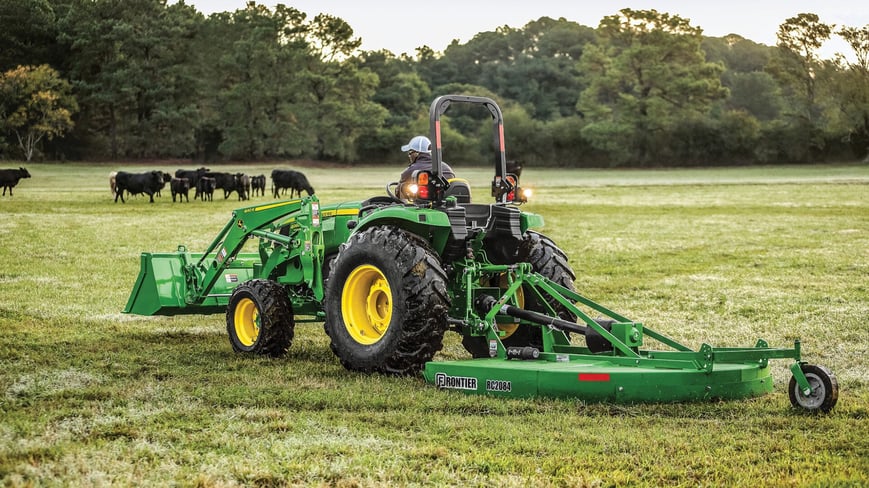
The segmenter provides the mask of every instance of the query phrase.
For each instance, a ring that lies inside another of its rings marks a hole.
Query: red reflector
[[[581,373],[577,376],[579,381],[595,382],[606,382],[610,381],[610,375],[607,373]]]
[[[426,186],[420,186],[418,189],[418,196],[423,199],[428,199],[429,197],[429,188]]]
[[[505,150],[505,143],[504,130],[503,123],[499,123],[499,137],[500,151],[503,153]]]

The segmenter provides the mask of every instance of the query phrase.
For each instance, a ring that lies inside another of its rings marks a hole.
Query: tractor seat
[[[458,204],[467,204],[471,203],[471,191],[470,186],[467,180],[462,178],[452,178],[448,180],[449,185],[445,192],[445,197],[455,196]]]

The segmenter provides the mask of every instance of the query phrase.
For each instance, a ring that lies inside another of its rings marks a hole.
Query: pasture
[[[685,404],[617,405],[546,399],[504,400],[436,390],[419,379],[370,376],[346,372],[332,354],[320,324],[299,324],[288,356],[278,359],[236,356],[228,343],[223,316],[140,317],[121,314],[137,274],[140,251],[203,250],[237,208],[251,204],[216,192],[214,202],[173,203],[168,185],[154,205],[140,195],[114,204],[108,186],[109,171],[177,170],[173,165],[28,164],[31,179],[22,180],[12,197],[0,198],[0,482],[5,486],[795,486],[866,486],[869,482],[869,174],[868,165],[640,171],[525,169],[522,182],[536,193],[525,209],[545,216],[545,232],[569,254],[580,292],[689,345],[752,346],[758,338],[784,348],[800,337],[805,361],[830,367],[841,385],[839,403],[830,415],[813,416],[791,409],[787,394],[788,361],[774,361],[775,393],[752,400]],[[402,168],[294,167],[304,171],[323,203],[379,196]],[[452,166],[472,183],[475,200],[488,201],[490,171]],[[449,333],[436,360],[467,357],[456,334]],[[215,171],[241,171],[253,176],[286,165],[212,166]]]

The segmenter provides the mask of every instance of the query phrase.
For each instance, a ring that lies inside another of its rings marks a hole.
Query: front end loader
[[[183,245],[174,253],[142,253],[139,275],[124,312],[146,315],[225,312],[230,343],[236,352],[282,356],[292,344],[295,321],[321,322],[339,361],[349,370],[404,375],[423,373],[425,380],[439,388],[472,393],[515,397],[548,396],[612,402],[673,402],[754,397],[773,390],[769,360],[791,359],[789,397],[794,406],[810,411],[831,411],[838,399],[838,383],[829,369],[802,362],[799,340],[790,348],[773,348],[761,339],[752,347],[722,348],[704,344],[696,351],[640,322],[625,317],[577,293],[567,255],[550,239],[534,230],[543,226],[543,217],[519,209],[527,197],[516,174],[507,172],[502,111],[492,99],[451,94],[435,99],[430,110],[432,169],[415,172],[409,188],[412,199],[398,199],[397,183],[386,184],[386,194],[361,201],[322,206],[315,196],[238,209],[204,253],[189,253]],[[473,203],[468,182],[443,176],[442,116],[454,104],[483,107],[492,118],[495,174],[490,189],[494,203]],[[459,332],[470,359],[444,361],[435,359],[447,331]],[[243,251],[246,241],[258,239],[257,251]]]

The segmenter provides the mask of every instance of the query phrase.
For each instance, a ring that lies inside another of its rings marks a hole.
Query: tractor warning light
[[[417,197],[421,199],[427,200],[431,197],[430,186],[429,188],[430,178],[430,173],[426,171],[419,171],[416,175],[416,184],[411,186],[411,191],[416,194]],[[417,189],[413,190],[414,185]]]

